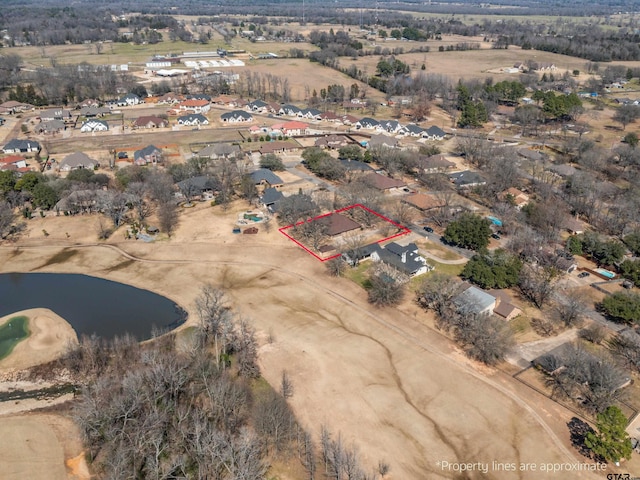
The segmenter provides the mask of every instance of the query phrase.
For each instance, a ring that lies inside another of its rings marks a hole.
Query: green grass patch
[[[0,329],[0,359],[7,357],[18,343],[28,337],[30,333],[28,326],[28,318],[24,316],[11,317]]]
[[[347,278],[356,283],[365,289],[369,287],[368,271],[373,265],[373,261],[368,261],[360,263],[355,267],[347,269],[344,275]]]
[[[78,252],[77,250],[65,248],[48,259],[44,264],[39,267],[40,268],[55,264],[63,263],[65,262],[77,254]]]
[[[431,265],[434,265],[435,269],[424,275],[430,275],[435,272],[439,272],[445,274],[453,276],[459,276],[464,268],[465,264],[446,264],[438,262],[430,258],[428,261]]]

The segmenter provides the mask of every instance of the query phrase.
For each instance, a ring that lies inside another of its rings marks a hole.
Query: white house
[[[132,93],[130,93],[126,95],[117,100],[116,104],[121,107],[126,106],[128,106],[137,105],[141,103],[141,101],[140,97]]]
[[[208,125],[209,123],[208,119],[204,115],[200,114],[191,114],[178,117],[177,121],[179,125],[196,126],[204,125]]]
[[[84,122],[79,130],[84,133],[91,132],[97,132],[108,131],[109,129],[108,123],[105,121],[93,119]]]
[[[236,110],[229,112],[227,112],[221,115],[222,122],[232,123],[249,122],[253,121],[253,117],[250,113],[240,110]]]
[[[394,242],[388,244],[383,248],[374,250],[371,254],[372,261],[380,261],[395,268],[401,272],[409,276],[414,276],[426,273],[434,268],[429,265],[424,257],[419,254],[417,245],[413,242],[406,246],[402,246]]]

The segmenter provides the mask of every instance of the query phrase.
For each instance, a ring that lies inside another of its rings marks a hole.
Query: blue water
[[[604,276],[608,278],[613,278],[617,275],[616,274],[605,269],[595,269],[595,271]]]
[[[48,308],[69,322],[79,336],[95,334],[104,338],[109,338],[126,333],[132,334],[139,340],[149,339],[154,326],[163,330],[175,328],[186,319],[184,311],[171,300],[155,293],[120,283],[79,274],[32,273],[12,273],[0,275],[0,317],[31,308]]]
[[[487,220],[488,218],[494,225],[498,226],[502,226],[503,224],[501,220],[495,217],[491,216],[487,216]]]

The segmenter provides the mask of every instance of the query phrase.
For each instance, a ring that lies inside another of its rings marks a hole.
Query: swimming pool
[[[615,278],[616,274],[615,273],[605,269],[597,268],[599,269],[595,269],[595,272],[599,273],[599,274],[611,279]]]
[[[499,226],[499,227],[503,225],[502,221],[496,217],[490,216],[485,217],[490,220],[494,225]]]

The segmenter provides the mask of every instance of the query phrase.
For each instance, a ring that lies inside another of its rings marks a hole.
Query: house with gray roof
[[[380,126],[380,122],[372,118],[368,117],[364,117],[355,123],[355,127],[358,129],[372,129],[379,128]]]
[[[31,140],[13,139],[4,145],[3,150],[4,153],[32,153],[40,151],[40,145],[37,141]]]
[[[256,185],[267,185],[270,187],[277,187],[283,185],[283,181],[274,173],[270,169],[261,168],[249,174],[252,179]]]
[[[306,108],[301,110],[298,114],[298,117],[314,120],[321,120],[321,116],[322,112],[320,110],[313,108]]]
[[[495,297],[481,289],[474,286],[469,286],[453,298],[453,303],[461,314],[483,315],[492,313],[496,306],[497,301]]]
[[[140,97],[135,94],[131,93],[127,94],[116,101],[117,106],[130,106],[139,104],[141,101]]]
[[[411,243],[405,246],[402,246],[395,242],[391,242],[379,250],[375,250],[371,255],[372,260],[382,262],[393,267],[403,273],[409,276],[416,276],[430,271],[433,267],[427,263],[426,259],[419,254],[418,248],[415,243]]]
[[[260,113],[266,113],[267,109],[268,109],[269,105],[267,102],[257,99],[247,104],[246,107],[249,111]]]
[[[367,148],[384,147],[391,148],[395,148],[399,145],[399,141],[395,138],[387,135],[381,134],[376,135],[372,135],[370,139],[367,144]]]
[[[278,112],[279,115],[296,116],[300,113],[301,109],[298,107],[294,105],[288,104],[286,104],[281,106]]]
[[[396,120],[382,120],[384,121],[380,121],[380,126],[383,130],[387,132],[387,133],[396,134],[401,131],[404,127]]]
[[[400,133],[414,137],[421,137],[425,134],[425,130],[421,127],[415,124],[410,123],[404,126]]]
[[[162,163],[163,159],[163,155],[161,149],[153,145],[149,145],[139,150],[134,151],[134,164],[143,166],[149,164],[155,164]]]
[[[253,117],[250,113],[240,110],[236,110],[229,112],[227,112],[221,115],[222,122],[232,123],[249,122],[253,121]]]
[[[63,121],[71,119],[72,116],[70,111],[60,108],[55,108],[53,109],[45,110],[41,112],[40,116],[40,120],[44,122],[45,121],[59,120]]]
[[[341,164],[344,166],[347,171],[356,172],[371,172],[375,170],[368,164],[364,162],[355,160],[345,159],[340,159]]]
[[[464,170],[466,171],[452,173],[448,175],[449,179],[459,188],[470,188],[486,184],[486,180],[483,176],[476,172],[468,170]]]
[[[196,156],[202,158],[208,158],[212,159],[223,158],[235,158],[241,155],[242,151],[239,145],[226,143],[215,143],[204,148],[197,152]]]
[[[99,166],[99,163],[94,159],[93,159],[86,154],[82,152],[76,152],[69,155],[59,162],[59,167],[60,171],[69,171],[79,169],[93,169]]]
[[[425,130],[426,137],[431,140],[435,140],[439,141],[444,140],[446,134],[443,130],[436,126],[432,126]]]
[[[285,197],[282,193],[274,187],[267,187],[260,198],[260,202],[268,208],[272,212],[276,210],[276,205]]]
[[[88,118],[100,117],[107,114],[111,111],[108,107],[99,107],[96,105],[92,105],[90,106],[85,106],[81,108],[79,112],[79,116],[83,117]]]
[[[60,120],[50,120],[46,121],[43,121],[35,127],[36,133],[42,133],[46,134],[51,133],[56,133],[62,131],[66,129],[66,125],[64,121]]]

